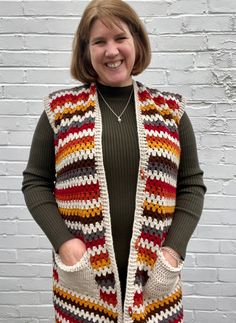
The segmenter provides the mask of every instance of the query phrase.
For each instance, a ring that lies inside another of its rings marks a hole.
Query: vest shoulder
[[[54,99],[59,97],[64,96],[68,94],[79,94],[80,92],[87,91],[90,87],[90,85],[88,84],[84,84],[82,85],[70,88],[65,88],[61,89],[51,92],[48,96],[49,99]]]
[[[177,117],[179,121],[184,112],[185,104],[186,106],[186,101],[184,97],[180,94],[172,92],[166,91],[162,91],[157,88],[150,87],[142,84],[143,83],[137,82],[138,87],[140,92],[144,93],[144,97],[152,99],[155,103],[159,112],[168,109],[170,114]]]

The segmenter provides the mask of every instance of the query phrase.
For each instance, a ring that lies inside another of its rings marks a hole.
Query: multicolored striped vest
[[[56,322],[85,323],[135,323],[142,322],[173,323],[183,322],[182,295],[180,277],[181,263],[178,268],[171,267],[162,255],[161,247],[166,237],[173,218],[175,208],[177,177],[180,155],[178,125],[183,112],[184,102],[181,96],[148,88],[138,82],[134,82],[135,106],[140,152],[140,160],[136,196],[136,205],[128,266],[127,285],[124,306],[122,307],[120,284],[112,240],[108,193],[102,153],[102,123],[95,83],[52,93],[45,101],[45,109],[54,132],[56,171],[55,196],[61,215],[70,231],[76,237],[84,241],[87,251],[79,262],[73,266],[65,266],[57,253],[53,252],[53,291]]]

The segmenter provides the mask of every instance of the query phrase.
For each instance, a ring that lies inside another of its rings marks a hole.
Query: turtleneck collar
[[[127,86],[121,87],[114,87],[105,85],[98,82],[96,82],[97,87],[100,92],[101,92],[103,96],[110,97],[121,97],[121,96],[125,97],[129,95],[133,86],[133,84]]]

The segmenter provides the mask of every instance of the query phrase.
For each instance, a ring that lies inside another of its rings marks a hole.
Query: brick
[[[236,134],[236,119],[228,119],[227,122],[228,126],[228,130],[231,134],[232,133]]]
[[[234,1],[226,0],[223,2],[215,0],[209,0],[209,12],[212,13],[231,13],[229,12],[235,13],[236,9],[236,3]]]
[[[197,260],[196,258],[197,265],[202,267],[217,268],[234,268],[236,265],[236,256],[234,255],[228,255],[214,254],[210,254],[206,255],[200,254],[202,255],[197,255]]]
[[[10,264],[12,263],[2,264],[1,262],[0,267],[0,273],[2,277],[26,277],[30,278],[31,277],[38,276],[39,274],[39,267],[35,265],[23,264],[25,265],[19,264]]]
[[[236,118],[236,109],[234,109],[233,105],[228,103],[217,103],[215,107],[216,112],[217,116],[222,117],[232,118]]]
[[[236,297],[219,297],[218,300],[218,304],[217,308],[220,310],[227,311],[225,310],[230,311],[235,311],[236,305]]]
[[[27,101],[22,101],[6,100],[2,100],[1,103],[0,115],[2,116],[3,115],[23,115],[27,114]]]
[[[6,165],[6,175],[13,176],[22,176],[22,173],[23,171],[26,167],[26,162],[16,162],[12,161],[14,162],[7,162]]]
[[[233,29],[233,25],[232,16],[230,15],[202,15],[200,16],[185,16],[183,20],[184,27],[184,31],[187,32],[201,32],[203,31],[209,33],[209,32],[213,32],[220,31],[218,32],[228,31],[232,31]]]
[[[17,234],[20,235],[42,235],[43,233],[39,226],[37,225],[35,221],[20,221],[18,222],[17,223]]]
[[[186,52],[190,51],[194,51],[199,50],[197,51],[206,50],[207,48],[207,42],[205,36],[199,35],[178,35],[174,36],[166,35],[160,35],[158,36],[150,36],[150,40],[152,48],[153,51],[164,52],[178,51],[182,51]]]
[[[215,282],[217,279],[217,270],[215,269],[202,269],[195,268],[197,269],[189,268],[184,268],[182,274],[182,278],[184,281],[193,282]]]
[[[236,280],[236,269],[232,269],[222,268],[224,269],[219,268],[218,271],[218,281],[223,282],[235,282]]]
[[[39,85],[34,85],[36,86],[30,85],[17,85],[19,86],[11,85],[5,85],[5,94],[6,98],[11,99],[28,99],[26,98],[33,99],[41,99],[47,95],[49,91],[48,90],[47,86]]]
[[[168,75],[168,82],[171,84],[206,84],[211,83],[212,77],[212,73],[209,71],[203,71],[197,70],[199,71],[193,70],[190,70],[186,71],[171,71]]]
[[[225,254],[236,254],[236,241],[220,241],[220,253]],[[235,280],[236,282],[236,278],[235,276]]]
[[[4,234],[11,235],[16,234],[16,229],[17,227],[16,222],[10,221],[2,221],[1,219],[0,224],[1,224],[0,227],[0,234]]]
[[[28,292],[20,292],[18,291],[14,292],[10,292],[8,291],[7,293],[3,292],[0,292],[0,297],[2,305],[12,305],[25,304],[23,303],[30,304],[39,304],[39,297],[36,293]]]
[[[41,66],[48,67],[49,60],[49,54],[45,53],[24,51],[16,51],[12,52],[3,52],[2,55],[2,63],[4,66],[13,67],[20,67],[25,66],[23,67],[28,67],[37,66],[35,67]],[[54,54],[56,53],[53,53],[54,57],[56,56],[56,61],[59,56]]]
[[[2,292],[3,291],[17,290],[30,291],[47,291],[51,287],[52,289],[52,279],[50,278],[39,278],[33,277],[35,278],[28,279],[28,277],[22,277],[20,278],[10,278],[6,280],[0,280],[0,284]]]
[[[236,147],[236,136],[231,134],[232,135],[222,134],[217,134],[219,133],[213,134],[208,134],[206,133],[201,139],[201,145],[204,147],[218,148],[223,146],[225,148],[231,148]]]
[[[196,104],[188,102],[188,99],[187,101],[187,106],[185,110],[190,118],[193,117],[216,117],[217,115],[215,111],[215,106],[214,104],[200,103]]]
[[[227,33],[222,34],[213,35],[215,34],[209,34],[208,37],[208,49],[211,50],[218,50],[226,49],[231,50],[229,49],[235,50],[236,48],[236,35]]]
[[[27,35],[27,37],[25,37],[25,48],[31,50],[39,50],[46,51],[44,50],[57,51],[66,51],[72,47],[73,36],[67,35],[36,35],[30,36],[32,35]]]
[[[0,179],[0,186],[2,189],[11,190],[19,189],[21,187],[22,179],[18,177],[1,176]]]
[[[185,298],[187,295],[193,295],[194,293],[194,285],[189,283],[185,283],[183,280],[183,293]]]
[[[80,19],[71,17],[56,17],[58,18],[52,17],[33,17],[27,16],[29,17],[14,17],[1,19],[0,23],[1,29],[6,33],[14,33],[16,32],[26,34],[30,33],[45,34],[51,33],[56,34],[73,34],[75,31]]]
[[[199,118],[201,117],[195,118],[196,117],[192,118],[191,117],[192,124],[194,128],[195,132],[195,133],[200,132],[204,132],[208,131],[208,133],[215,132],[217,131],[222,133],[223,132],[227,132],[228,130],[228,121],[220,118]]]
[[[0,33],[0,49],[3,50],[17,50],[24,49],[24,38],[20,35],[1,35]]]
[[[167,17],[158,17],[148,18],[144,19],[144,21],[145,27],[148,33],[152,35],[166,34],[173,33],[181,33],[182,31],[183,20],[182,17],[173,17],[169,16]]]
[[[8,249],[9,247],[14,248],[19,250],[27,248],[28,249],[34,249],[38,247],[38,238],[37,236],[21,235],[3,235],[1,236],[0,237],[0,241],[1,249]]]
[[[192,97],[190,97],[194,100],[210,100],[214,102],[220,100],[225,97],[225,88],[222,86],[213,86],[215,87],[209,86],[198,86],[194,85],[192,88]]]
[[[221,322],[227,323],[231,323],[235,321],[236,319],[236,313],[231,313],[215,311],[216,312],[210,311],[200,311],[200,310],[196,312],[196,317],[195,315],[196,321],[196,323],[208,322],[209,323],[223,323]]]
[[[28,263],[32,263],[47,264],[50,262],[51,262],[51,251],[49,250],[25,250],[19,249],[17,253],[18,257],[18,262]]]
[[[3,129],[4,131],[9,130],[18,131],[25,130],[29,130],[33,131],[35,128],[38,121],[38,117],[24,116],[2,116],[0,122],[0,130]]]
[[[11,323],[39,323],[39,320],[30,318],[23,318],[21,319],[17,318],[12,318],[11,321]],[[1,321],[0,319],[0,323],[7,323],[9,322],[8,319],[4,320],[6,319],[2,319]]]
[[[213,170],[211,165],[205,165],[204,164],[203,169],[205,172],[205,178],[220,179],[230,179],[234,176],[235,170],[234,172],[235,167],[233,166],[221,164],[222,165],[215,165]],[[230,201],[230,198],[227,199]],[[221,199],[221,197],[218,198]]]
[[[4,84],[5,83],[24,83],[24,72],[23,70],[9,69],[1,69],[0,78],[0,83]]]
[[[214,296],[235,296],[235,294],[236,282],[235,284],[231,283],[207,283],[203,282],[205,283],[195,283],[195,287],[196,293],[197,295]]]
[[[224,183],[223,186],[223,193],[227,195],[236,195],[236,182],[235,180],[231,180],[229,181]]]
[[[195,57],[195,67],[199,68],[200,67],[208,67],[213,66],[213,61],[212,54],[208,52],[198,52]]]
[[[202,297],[186,296],[184,300],[184,306],[185,306],[189,309],[200,310],[198,309],[205,310],[215,310],[217,307],[217,302],[216,298],[212,297]]]
[[[208,236],[207,239],[192,238],[189,243],[187,248],[188,252],[193,252],[202,253],[206,252],[207,253],[212,252],[210,253],[215,253],[219,252],[220,248],[220,242],[212,239],[208,239]]]
[[[0,322],[5,322],[7,323],[7,319],[9,323],[9,318],[11,318],[11,323],[15,322],[14,321],[14,318],[18,318],[20,315],[20,313],[16,306],[2,305],[0,303],[0,311],[1,315]],[[6,320],[2,320],[5,318],[7,318]]]
[[[222,194],[222,189],[223,183],[220,181],[214,180],[210,180],[206,179],[205,182],[206,187],[207,185],[207,190],[208,194]],[[200,158],[203,160],[208,160],[205,158]]]
[[[39,239],[39,249],[51,249],[51,245],[47,237],[43,235],[44,236],[40,236]]]
[[[220,226],[214,225],[215,226],[209,225],[200,225],[198,226],[198,230],[197,237],[199,238],[218,239],[234,239],[235,235],[235,228],[233,227],[218,225]]]
[[[185,13],[194,14],[199,14],[207,12],[207,2],[206,0],[202,0],[197,2],[196,1],[180,0],[176,0],[172,2],[171,2],[169,10],[170,15],[171,14],[187,14]]]
[[[7,192],[3,191],[0,191],[0,205],[3,205],[8,203]]]
[[[194,315],[193,311],[189,311],[185,310],[184,313],[184,319],[187,320],[185,321],[189,323],[193,323],[195,322],[194,319]]]
[[[231,164],[235,163],[235,149],[225,149],[224,151],[224,155],[225,161],[227,164]]]
[[[0,162],[0,176],[6,175],[7,173],[7,163],[4,162]]]
[[[16,262],[16,250],[13,250],[9,248],[10,249],[4,250],[0,249],[0,256],[1,262],[8,262],[6,263],[14,262],[12,263]],[[0,281],[0,285],[1,287],[1,282]],[[1,224],[2,226],[2,221]],[[1,288],[0,289],[1,291]]]
[[[203,213],[200,220],[200,223],[203,224],[214,225],[212,224],[223,225],[227,225],[231,226],[232,225],[236,225],[236,219],[233,215],[232,217],[232,210],[224,210],[222,213],[222,210],[216,209],[217,210],[209,209],[204,209]]]
[[[10,205],[25,205],[25,202],[24,197],[21,191],[10,191],[8,194],[8,200]]]
[[[24,1],[23,6],[24,8],[24,12],[26,16],[58,16],[77,15],[81,15],[87,4],[85,1],[69,1],[71,2],[63,1],[55,1],[51,2],[43,1]]]
[[[8,143],[8,132],[6,131],[1,131],[0,144],[1,145],[7,145]]]
[[[25,208],[27,207],[23,207],[17,206],[8,205],[6,206],[0,206],[0,209],[1,219],[5,220],[10,219],[29,219],[29,211]]]
[[[187,53],[180,54],[178,53],[164,53],[166,54],[160,53],[153,53],[152,58],[152,60],[150,66],[152,68],[158,68],[179,69],[188,69],[193,68],[194,64],[194,58],[193,54]]]
[[[48,319],[50,316],[53,320],[53,314],[54,314],[52,305],[44,304],[42,305],[40,304],[36,306],[20,305],[19,308],[20,312],[22,317],[30,317],[35,316],[38,318],[44,318]],[[36,293],[32,293],[32,294],[36,294],[37,295]],[[54,320],[50,321],[53,322],[53,321]]]
[[[151,83],[151,85],[155,87],[156,86],[161,84],[162,85],[166,84],[166,79],[165,72],[161,71],[153,70],[148,69],[140,75],[135,77],[136,80],[138,81],[145,82],[150,84],[150,80],[152,80]],[[158,74],[158,78],[157,76]]]
[[[76,85],[75,81],[71,78],[69,69],[44,69],[46,68],[38,70],[32,69],[27,69],[26,72],[26,78],[28,83],[33,84],[47,84],[51,83],[54,84],[56,79],[57,84],[61,83],[62,84],[70,84],[74,82],[76,87]]]

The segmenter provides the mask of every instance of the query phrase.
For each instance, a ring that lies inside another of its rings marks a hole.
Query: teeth
[[[120,61],[119,61],[115,63],[107,63],[106,65],[111,68],[116,68],[120,66],[122,62]]]

